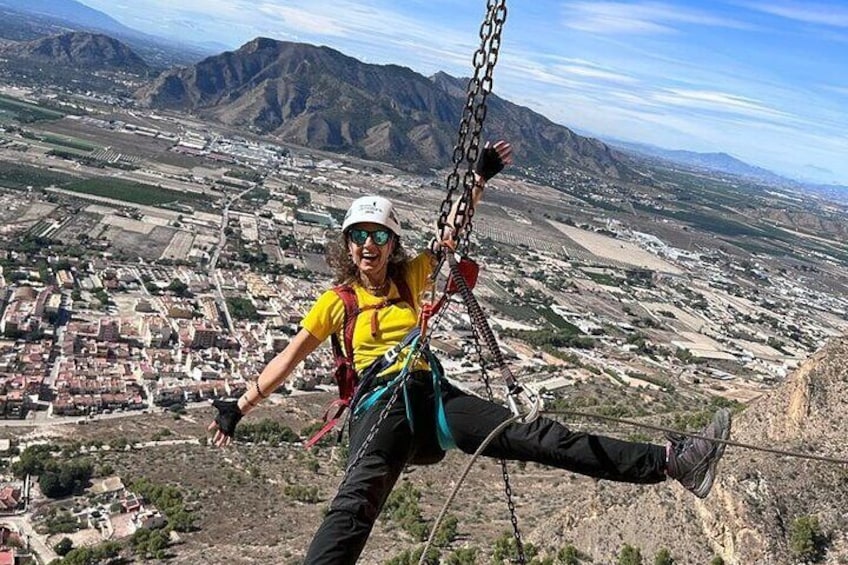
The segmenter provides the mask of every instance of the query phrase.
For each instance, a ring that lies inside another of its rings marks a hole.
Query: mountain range
[[[274,136],[291,143],[404,165],[410,170],[423,170],[449,164],[463,107],[467,82],[441,73],[428,78],[402,66],[366,64],[327,47],[257,38],[235,51],[222,53],[187,67],[168,70],[136,94],[140,103],[149,107],[190,112],[231,125]],[[597,140],[582,137],[530,110],[490,94],[484,137],[510,139],[527,164],[544,165],[561,169],[571,166],[607,176],[619,177],[627,170],[607,145]]]
[[[729,174],[759,180],[770,183],[790,183],[791,181],[768,170],[748,164],[726,153],[720,152],[705,153],[681,150],[674,150],[666,149],[647,144],[629,142],[618,140],[607,140],[610,145],[623,151],[644,157],[655,158],[681,165],[694,169],[723,172]]]
[[[198,60],[212,45],[188,47],[130,29],[109,16],[73,0],[0,0],[0,42],[17,42],[4,48],[4,54],[21,60],[89,68],[120,69],[141,74],[167,68],[160,77],[137,93],[140,102],[151,107],[187,111],[228,124],[279,137],[282,141],[372,159],[388,161],[411,170],[424,170],[449,164],[468,82],[440,72],[429,78],[397,65],[367,65],[330,48],[258,38],[237,49]],[[722,153],[701,153],[671,150],[612,139],[609,144],[587,136],[581,136],[539,114],[491,94],[488,99],[489,110],[485,134],[489,138],[510,138],[525,165],[556,171],[573,168],[612,178],[635,180],[645,177],[632,172],[647,160],[697,171],[719,172],[778,186],[843,200],[848,190],[836,185],[816,185],[790,180]],[[67,34],[68,29],[89,30],[93,36]],[[104,33],[122,40],[109,42]]]

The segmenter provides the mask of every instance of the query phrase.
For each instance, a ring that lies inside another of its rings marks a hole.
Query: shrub
[[[63,537],[59,542],[55,544],[53,548],[57,555],[64,556],[68,554],[73,548],[73,542],[67,537]]]
[[[790,526],[789,548],[791,555],[799,561],[818,562],[823,559],[827,544],[827,539],[823,534],[817,517],[813,516],[802,516],[793,520]]]
[[[674,565],[674,560],[671,555],[668,549],[662,547],[656,555],[654,561],[654,565]]]
[[[622,548],[617,561],[617,565],[643,565],[643,558],[641,554],[641,549],[625,544]]]

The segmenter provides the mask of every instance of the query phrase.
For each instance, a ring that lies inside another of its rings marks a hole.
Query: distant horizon
[[[843,71],[848,55],[848,7],[837,3],[815,5],[788,0],[767,3],[756,0],[725,2],[605,2],[541,0],[531,6],[506,4],[509,9],[495,80],[496,95],[529,108],[560,124],[589,136],[699,153],[725,153],[749,164],[801,182],[848,186],[848,113],[848,76]],[[405,65],[428,77],[441,70],[454,76],[468,76],[486,2],[460,3],[442,0],[400,6],[389,2],[268,0],[258,6],[244,0],[176,3],[154,0],[115,4],[107,0],[82,0],[83,4],[99,10],[137,31],[199,44],[219,44],[234,49],[258,37],[325,45],[368,63]]]

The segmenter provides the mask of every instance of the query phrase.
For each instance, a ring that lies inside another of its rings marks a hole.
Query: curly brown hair
[[[336,238],[329,240],[326,246],[325,257],[327,263],[334,272],[334,284],[348,284],[358,280],[358,268],[351,258],[349,253],[346,233],[342,232]],[[394,235],[395,245],[388,264],[387,275],[390,280],[398,277],[404,277],[408,256],[398,236]]]

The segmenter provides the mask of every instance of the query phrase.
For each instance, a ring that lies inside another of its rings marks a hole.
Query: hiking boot
[[[675,479],[699,498],[705,498],[711,489],[715,478],[717,464],[724,452],[725,444],[701,438],[729,439],[731,425],[731,412],[726,409],[720,409],[715,414],[711,423],[702,431],[698,435],[703,437],[693,437],[675,434],[668,434],[669,443],[667,449],[667,475]]]

